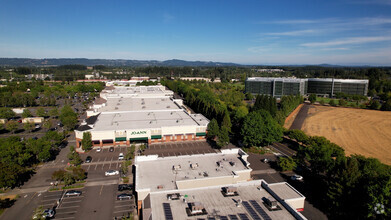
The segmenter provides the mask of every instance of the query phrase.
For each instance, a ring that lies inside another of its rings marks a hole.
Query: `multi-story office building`
[[[345,79],[336,79],[326,78],[322,79],[318,78],[303,79],[291,78],[275,78],[255,77],[247,78],[245,85],[247,89],[244,91],[254,94],[261,94],[270,95],[279,98],[285,95],[301,95],[312,94],[323,95],[331,97],[338,93],[343,93],[353,95],[367,95],[368,89],[369,80]]]
[[[279,98],[285,95],[305,95],[305,91],[307,90],[307,79],[285,78],[271,78],[257,77],[247,78],[245,84],[246,92],[257,94],[261,94],[270,95]]]

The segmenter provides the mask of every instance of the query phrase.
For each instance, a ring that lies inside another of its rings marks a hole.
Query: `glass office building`
[[[366,96],[368,91],[368,86],[369,82],[368,80],[346,79],[338,79],[326,78],[322,79],[316,78],[309,78],[308,81],[308,88],[307,93],[310,94],[325,95],[331,97],[338,93],[343,93],[353,95],[361,95]]]
[[[307,79],[285,78],[271,78],[257,77],[247,78],[245,85],[245,91],[254,94],[262,94],[269,95],[274,97],[279,98],[286,95],[306,95],[305,91],[307,90]]]
[[[338,93],[343,93],[353,95],[362,95],[366,96],[368,91],[368,80],[345,79],[336,79],[326,78],[322,79],[316,78],[305,79],[291,78],[278,78],[256,77],[252,77],[246,79],[245,86],[245,91],[254,94],[262,94],[269,95],[274,97],[279,98],[285,95],[301,95],[314,94],[331,97]]]

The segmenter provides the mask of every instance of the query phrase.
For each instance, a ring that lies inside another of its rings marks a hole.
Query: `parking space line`
[[[88,171],[89,170],[91,165],[88,165],[88,167],[86,171]]]
[[[97,163],[94,170],[96,170],[98,165]]]
[[[57,213],[57,215],[66,214],[78,213],[76,212],[78,211],[70,211],[66,212],[61,212]],[[57,219],[57,218],[56,217],[56,219]]]
[[[65,202],[61,202],[64,204],[68,203],[72,203],[81,202],[83,200],[79,200],[77,201],[73,201]]]
[[[60,207],[56,209],[63,209],[76,208],[81,207],[79,206],[71,206],[67,207]]]
[[[133,210],[129,209],[127,210],[115,211],[114,213],[128,212],[131,212]]]
[[[114,205],[115,208],[122,207],[130,206],[130,204],[125,205],[115,206]]]
[[[56,194],[54,195],[45,195],[44,198],[57,196],[57,197],[61,195],[62,194]]]
[[[74,219],[76,217],[65,217],[63,218],[54,218],[58,220],[70,219]]]

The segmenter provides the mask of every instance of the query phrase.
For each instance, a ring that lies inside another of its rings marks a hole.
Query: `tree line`
[[[304,167],[304,173],[306,180],[306,184],[316,186],[314,198],[323,198],[315,201],[321,206],[331,219],[387,219],[391,214],[391,167],[382,163],[377,159],[356,155],[345,156],[345,152],[342,148],[323,137],[307,136],[302,130],[291,130],[284,133],[294,141],[297,152],[296,157],[289,159],[294,160],[295,167]]]

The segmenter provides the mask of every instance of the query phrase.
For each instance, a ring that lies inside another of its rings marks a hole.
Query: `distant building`
[[[95,76],[93,74],[89,74],[84,76],[86,77],[84,78],[89,79],[94,79]]]
[[[360,95],[367,96],[369,80],[359,79],[343,79],[323,78],[308,78],[308,88],[307,93],[311,94],[324,95],[331,97],[338,93],[343,93],[353,95]]]
[[[332,97],[339,93],[343,93],[353,95],[361,95],[366,96],[368,91],[368,87],[369,81],[361,79],[360,80],[354,79],[336,79],[326,78],[322,79],[316,78],[303,79],[295,78],[280,78],[258,77],[252,77],[246,79],[245,86],[245,91],[254,94],[261,94],[268,95],[279,98],[285,95],[299,95],[315,94],[319,95]]]
[[[245,84],[245,91],[254,94],[261,94],[268,95],[279,98],[286,95],[305,95],[307,88],[307,79],[287,78],[277,78],[255,77],[247,78]]]
[[[253,69],[254,71],[259,72],[284,72],[284,70],[282,69]]]
[[[29,118],[24,118],[22,119],[22,123],[32,123],[36,124],[43,123],[44,119],[43,117],[27,117]]]
[[[53,79],[53,74],[29,74],[24,76],[26,77],[26,78],[30,80],[34,78],[34,79],[38,80]]]

